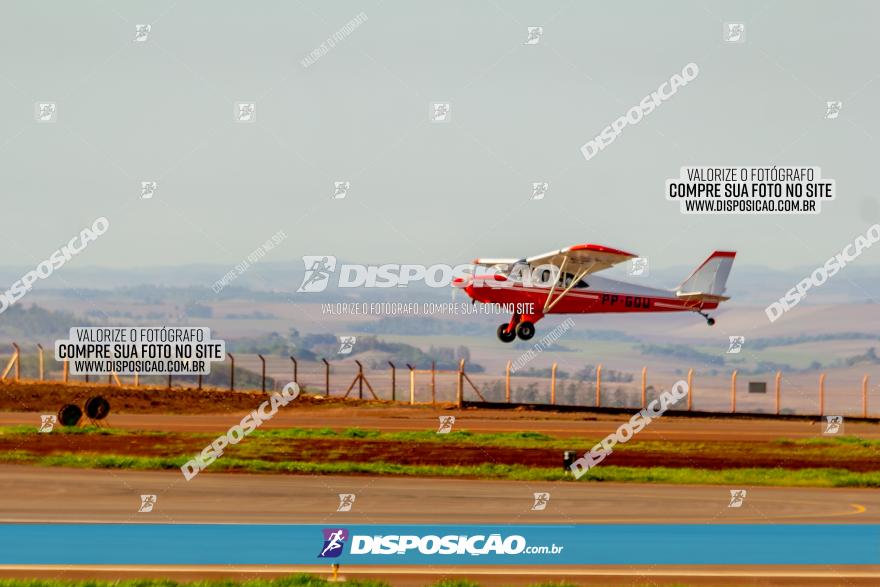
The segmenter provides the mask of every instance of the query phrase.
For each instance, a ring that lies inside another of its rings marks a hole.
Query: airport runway
[[[456,416],[455,428],[480,433],[505,432],[537,432],[556,437],[589,438],[603,437],[618,427],[628,416],[577,414],[556,414],[494,410],[467,410],[433,409],[429,407],[405,408],[366,408],[355,412],[350,408],[300,408],[290,405],[260,427],[267,429],[296,427],[345,429],[350,428],[376,429],[389,432],[437,430],[439,416]],[[639,434],[639,439],[694,441],[765,441],[780,438],[814,438],[822,436],[822,424],[817,417],[814,421],[758,419],[737,419],[723,418],[701,419],[671,416],[656,419]],[[248,412],[192,415],[160,414],[111,414],[105,422],[113,428],[148,430],[206,432],[222,433],[240,420]],[[0,412],[0,425],[39,425],[40,420],[38,412]],[[880,440],[880,424],[845,422],[843,434]]]
[[[729,508],[730,490],[741,487],[502,481],[360,476],[315,476],[203,473],[187,483],[179,471],[97,470],[0,465],[0,522],[318,523],[392,524],[397,523],[581,523],[880,523],[880,492],[869,489],[747,487],[747,497],[740,508]],[[157,494],[157,505],[152,513],[137,513],[142,494]],[[336,512],[340,492],[357,495],[351,512]],[[544,511],[532,511],[535,492],[550,492],[550,502]]]
[[[207,523],[310,523],[314,524],[477,523],[510,524],[526,523],[880,523],[880,493],[875,490],[751,487],[741,508],[729,508],[729,487],[692,486],[429,479],[338,476],[299,476],[204,473],[187,483],[177,471],[116,471],[0,465],[0,522]],[[868,566],[827,567],[747,566],[602,566],[527,568],[412,566],[343,566],[340,577],[383,580],[396,587],[411,587],[433,583],[443,578],[472,580],[484,585],[531,585],[538,579],[584,585],[780,585],[793,586],[843,584],[854,586],[877,585],[880,569]],[[254,579],[305,572],[329,578],[330,566],[130,566],[2,565],[1,577],[88,579],[99,578],[109,580],[158,577],[186,581],[223,578]],[[357,495],[351,512],[336,512],[339,492]],[[141,494],[157,494],[155,510],[149,513],[137,513]],[[534,491],[551,494],[546,511],[532,511]]]

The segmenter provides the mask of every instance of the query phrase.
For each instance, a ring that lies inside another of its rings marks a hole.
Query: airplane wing
[[[526,262],[533,267],[544,264],[548,264],[560,267],[565,262],[566,271],[576,274],[588,275],[608,268],[638,256],[621,250],[594,244],[577,244],[569,247],[528,258]]]
[[[558,268],[558,274],[549,288],[542,312],[547,313],[585,276],[608,268],[637,256],[621,250],[594,244],[579,244],[525,259],[496,259],[484,258],[474,260],[475,264],[487,266],[503,265],[509,267],[519,264],[527,264],[532,268],[544,265],[552,265]],[[556,289],[561,283],[561,290]]]
[[[526,262],[525,259],[507,258],[478,258],[473,261],[473,265],[478,265],[490,267],[492,266],[501,265],[511,266],[518,263],[522,263]]]

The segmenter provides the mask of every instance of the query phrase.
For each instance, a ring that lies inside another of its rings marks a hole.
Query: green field
[[[403,445],[421,455],[460,453],[465,450],[513,449],[558,450],[592,447],[598,439],[560,439],[533,432],[478,434],[462,431],[441,435],[431,432],[384,432],[356,429],[337,431],[326,429],[280,429],[255,431],[245,441],[230,447],[208,468],[209,472],[237,472],[279,474],[343,474],[557,481],[576,481],[563,468],[517,464],[517,460],[451,464],[448,458],[420,464],[393,461],[394,449]],[[782,439],[763,443],[724,443],[637,441],[614,448],[615,454],[643,455],[630,466],[613,465],[613,459],[591,470],[577,482],[621,482],[695,484],[725,484],[830,487],[880,487],[880,471],[844,468],[844,459],[859,459],[870,464],[878,455],[880,441],[846,437],[795,440]],[[0,438],[7,448],[0,452],[0,462],[46,466],[116,469],[177,470],[217,436],[203,433],[138,432],[113,429],[81,428],[59,429],[50,436],[36,432],[33,427],[0,427]],[[745,460],[739,468],[687,466],[653,466],[666,462],[664,455],[680,457],[690,455],[696,457],[708,454],[733,456],[743,454],[761,458],[762,466],[749,466]],[[94,434],[94,441],[73,452],[63,439],[66,434],[73,438]],[[801,468],[776,468],[794,453],[805,462]],[[356,452],[366,446],[377,453],[373,460],[359,459]],[[141,454],[124,454],[134,440],[140,440]],[[309,441],[331,443],[328,448],[316,448]],[[45,442],[50,438],[57,443],[47,453]],[[150,439],[149,450],[144,454],[144,439]],[[106,444],[101,448],[97,438],[105,437]],[[292,442],[298,442],[298,448],[291,452]]]

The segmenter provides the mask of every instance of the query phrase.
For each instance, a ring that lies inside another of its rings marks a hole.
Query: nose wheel
[[[505,343],[509,343],[516,339],[517,334],[514,330],[508,330],[508,323],[503,323],[498,327],[497,332],[498,338]]]

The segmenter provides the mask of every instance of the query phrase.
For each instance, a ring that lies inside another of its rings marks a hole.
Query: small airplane
[[[497,335],[506,344],[517,338],[528,340],[535,335],[535,324],[547,314],[629,312],[660,312],[691,311],[699,313],[711,327],[716,321],[705,311],[716,309],[720,302],[728,300],[723,294],[736,252],[715,251],[686,279],[674,290],[646,287],[594,275],[598,272],[638,257],[625,251],[594,244],[579,244],[526,259],[474,259],[474,266],[492,268],[494,273],[482,275],[475,274],[453,280],[453,286],[464,289],[473,302],[500,304],[523,310],[513,310],[511,320],[498,326]]]

